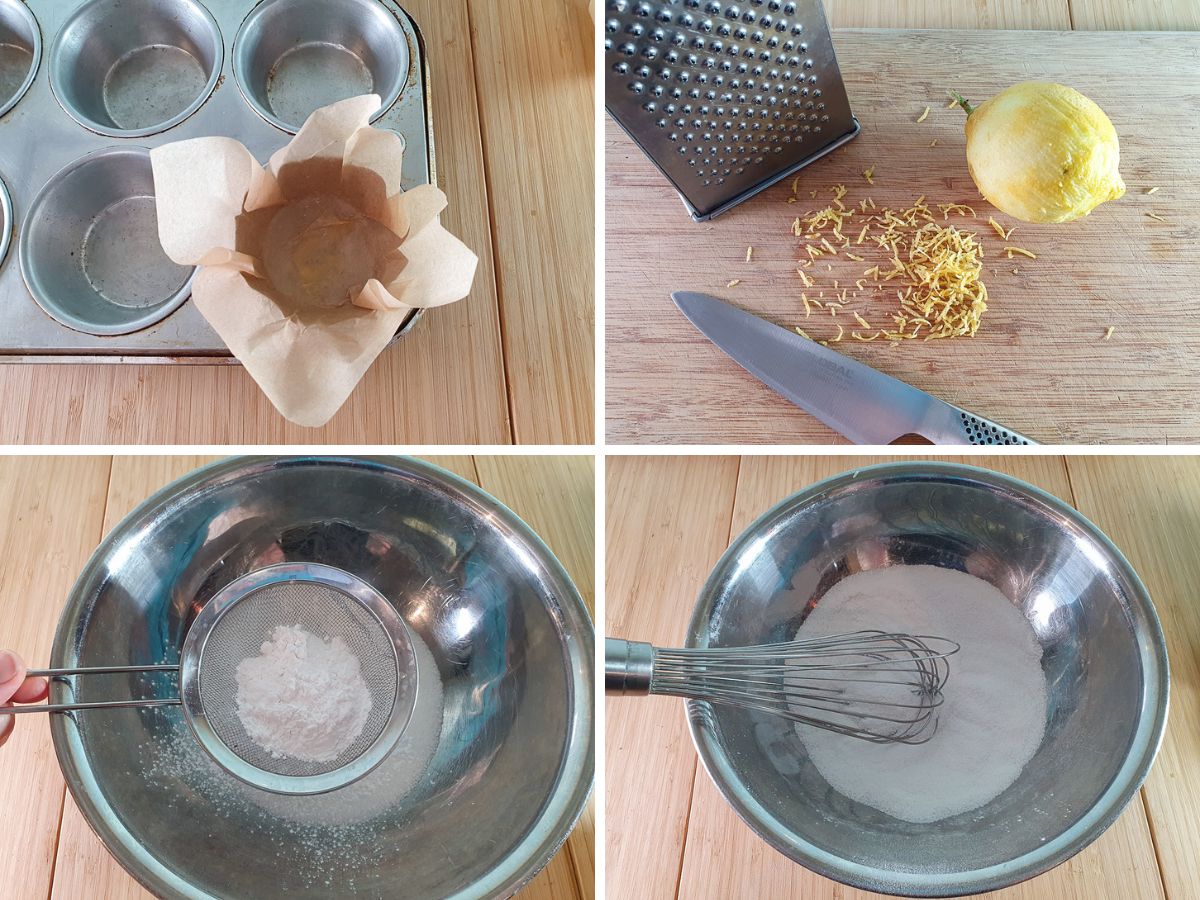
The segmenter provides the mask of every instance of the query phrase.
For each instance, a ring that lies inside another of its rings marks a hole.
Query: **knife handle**
[[[963,431],[968,443],[975,445],[1034,445],[1038,443],[1012,430],[991,421],[955,407],[958,414]]]

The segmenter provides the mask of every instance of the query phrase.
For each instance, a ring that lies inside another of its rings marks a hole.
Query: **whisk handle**
[[[615,638],[605,638],[605,691],[610,694],[623,694],[644,695],[650,693],[651,679],[653,668],[653,648],[651,644]]]

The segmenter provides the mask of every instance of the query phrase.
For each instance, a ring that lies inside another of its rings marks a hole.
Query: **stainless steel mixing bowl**
[[[951,896],[1001,888],[1038,874],[1071,857],[1106,830],[1133,796],[1152,764],[1166,722],[1169,670],[1162,633],[1147,591],[1118,549],[1076,510],[1032,486],[985,469],[928,462],[907,462],[862,468],[814,485],[769,510],[730,546],[705,584],[689,627],[688,646],[735,646],[788,640],[830,587],[853,572],[900,564],[931,564],[965,571],[992,583],[1024,611],[1042,646],[1049,714],[1042,746],[1013,785],[983,808],[930,824],[910,824],[850,800],[833,789],[816,770],[789,722],[750,710],[689,702],[689,723],[701,759],[716,784],[741,817],[776,849],[818,873],[861,888],[913,896]]]
[[[157,493],[112,530],[86,566],[68,600],[53,646],[54,666],[175,662],[191,619],[220,588],[247,572],[288,560],[330,564],[360,577],[393,602],[414,636],[421,672],[416,711],[392,756],[363,780],[327,795],[286,797],[251,788],[224,772],[197,747],[178,707],[92,711],[52,717],[52,738],[69,787],[88,821],[127,870],[160,896],[197,898],[506,897],[533,876],[561,845],[587,799],[593,774],[593,631],[576,588],[546,547],[511,511],[477,488],[433,466],[409,459],[231,459],[199,470]],[[173,696],[177,688],[173,674],[97,676],[54,686],[53,700]]]

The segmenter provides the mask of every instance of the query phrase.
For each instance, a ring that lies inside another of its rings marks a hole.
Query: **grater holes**
[[[781,156],[803,156],[805,147],[822,129],[820,116],[826,112],[814,103],[802,108],[816,89],[816,52],[810,59],[808,37],[795,15],[806,15],[805,4],[783,0],[612,0],[605,5],[611,10],[619,4],[636,15],[607,15],[625,31],[612,40],[624,51],[635,44],[638,57],[616,73],[631,111],[646,117],[645,128],[654,130],[666,149],[674,146],[682,175],[711,187],[726,179],[753,178],[752,166],[769,160],[775,166]],[[717,156],[695,156],[707,150]],[[626,53],[612,53],[628,61]]]

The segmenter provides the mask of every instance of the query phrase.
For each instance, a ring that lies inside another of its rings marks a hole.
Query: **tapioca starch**
[[[244,658],[236,668],[238,716],[250,739],[275,758],[288,757],[307,762],[326,762],[336,759],[359,738],[370,713],[372,701],[357,658],[340,637],[326,641],[298,626],[276,626],[257,656]]]
[[[949,658],[950,670],[934,736],[924,744],[877,744],[798,723],[796,728],[814,765],[831,786],[848,798],[908,822],[929,823],[982,807],[1014,783],[1042,742],[1047,711],[1047,689],[1041,666],[1041,648],[1022,610],[986,581],[962,572],[931,566],[893,566],[854,574],[837,583],[821,599],[796,634],[797,640],[863,630],[877,630],[944,637],[961,645],[959,652]]]

